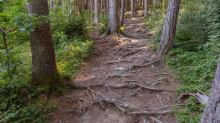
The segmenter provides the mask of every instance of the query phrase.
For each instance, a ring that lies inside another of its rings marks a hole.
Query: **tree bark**
[[[217,69],[215,75],[214,83],[213,83],[211,91],[208,102],[207,103],[205,110],[204,109],[203,115],[200,121],[200,123],[220,123],[220,56],[219,59],[217,66]]]
[[[109,29],[111,30],[109,30],[111,34],[116,35],[118,33],[119,33],[120,28],[119,24],[118,9],[117,5],[118,7],[117,3],[118,4],[117,2],[119,1],[115,0],[109,0]]]
[[[98,0],[95,0],[95,18],[94,16],[95,20],[94,25],[97,26],[99,25],[99,15],[98,4]]]
[[[101,0],[101,14],[103,17],[103,0]]]
[[[91,21],[93,21],[93,0],[90,0],[91,10]]]
[[[148,0],[144,0],[144,17],[147,17],[147,6]]]
[[[167,11],[166,19],[164,24],[163,31],[159,46],[158,47],[157,52],[161,54],[165,54],[169,52],[172,49],[174,41],[176,29],[176,26],[178,18],[178,11],[172,10],[174,9],[179,10],[180,2],[180,0],[169,0],[169,3]]]
[[[121,7],[121,11],[120,22],[120,26],[123,26],[124,14],[124,4],[125,0],[122,0]]]
[[[140,0],[140,7],[144,7],[143,6],[142,3],[143,5],[143,0]]]
[[[85,8],[84,0],[82,0],[81,4],[82,2],[82,10],[86,9]]]
[[[58,82],[59,76],[57,69],[57,62],[56,64],[54,45],[53,43],[51,31],[50,22],[44,22],[42,23],[37,25],[35,31],[31,32],[30,35],[31,44],[32,60],[32,84],[35,85],[43,85],[47,86],[47,91],[51,91],[51,88],[55,86]],[[45,0],[33,0],[33,2],[28,4],[29,11],[27,12],[30,14],[36,13],[38,17],[39,16],[47,16],[49,15],[48,2]]]
[[[131,18],[135,17],[134,16],[133,14],[134,10],[134,0],[131,0]]]

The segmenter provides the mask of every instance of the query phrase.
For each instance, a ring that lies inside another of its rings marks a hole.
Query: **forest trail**
[[[175,76],[171,73],[166,73],[162,57],[150,48],[152,46],[151,41],[151,37],[149,36],[149,32],[143,21],[143,11],[138,11],[133,19],[130,19],[130,15],[125,15],[125,20],[124,24],[125,28],[124,33],[138,38],[135,39],[131,38],[113,36],[109,36],[99,39],[98,34],[94,33],[93,38],[96,43],[94,47],[95,51],[92,55],[83,65],[75,79],[67,84],[75,85],[75,89],[71,89],[63,96],[56,99],[52,103],[59,106],[57,111],[55,111],[50,121],[52,123],[124,123],[175,123],[177,122],[173,115],[167,113],[172,111],[171,105],[175,105],[175,102],[178,97],[171,90],[178,88],[179,84],[174,80]],[[148,37],[144,36],[148,35]]]

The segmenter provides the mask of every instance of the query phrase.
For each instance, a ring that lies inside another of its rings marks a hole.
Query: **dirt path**
[[[166,123],[176,123],[175,119],[169,112],[173,111],[169,105],[174,105],[177,98],[175,94],[171,90],[176,88],[180,85],[174,80],[175,75],[164,72],[164,64],[162,58],[150,48],[151,44],[151,37],[144,37],[149,34],[143,22],[143,12],[139,11],[136,15],[135,19],[125,19],[125,29],[123,32],[136,37],[140,39],[122,38],[115,36],[110,36],[99,39],[97,34],[92,38],[96,39],[95,52],[87,62],[85,62],[75,80],[68,83],[75,85],[75,89],[71,89],[65,96],[58,98],[53,102],[59,106],[57,111],[53,115],[51,119],[51,123],[67,123],[65,122],[74,123],[160,123],[159,121]]]

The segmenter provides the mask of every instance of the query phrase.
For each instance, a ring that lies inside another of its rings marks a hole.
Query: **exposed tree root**
[[[149,65],[153,64],[161,60],[157,60],[152,62],[151,62],[144,65],[132,65],[129,67],[129,71],[132,71],[130,70],[135,69],[135,67],[145,67]]]
[[[130,55],[140,51],[142,49],[140,49],[126,53],[122,56],[118,59],[120,59],[128,55]]]
[[[158,79],[158,81],[162,81],[164,79],[168,80],[171,84],[175,84],[166,77],[162,77]]]
[[[170,113],[175,111],[173,110],[169,110],[165,111],[143,111],[131,112],[127,114],[134,115],[150,115],[161,114],[165,114]]]
[[[209,102],[208,101],[208,96],[206,95],[202,95],[197,92],[198,93],[182,93],[178,99],[175,101],[177,101],[184,97],[185,96],[190,96],[194,97],[202,104]]]
[[[173,105],[167,105],[165,106],[161,106],[163,107],[152,109],[155,110],[159,110],[170,107],[175,106]],[[179,106],[185,106],[185,104],[176,104]]]
[[[156,94],[157,97],[160,102],[160,103],[163,108],[163,104],[159,96],[159,95]]]
[[[151,77],[161,75],[169,75],[171,73],[159,73],[157,74],[149,75],[149,77]]]
[[[132,77],[134,76],[124,75],[110,75],[106,77],[102,80],[101,81],[107,80],[108,78],[119,77]]]
[[[143,65],[145,61],[146,60],[152,56],[150,55],[154,54],[152,53],[144,59],[140,65]]]
[[[163,122],[159,120],[151,116],[151,117],[148,118],[150,119],[157,122],[157,123],[161,123]]]
[[[102,98],[94,102],[93,103],[93,104],[102,102],[106,102],[114,104],[118,109],[124,113],[127,112],[126,109],[123,108],[127,108],[132,110],[139,109],[137,107],[128,105],[128,104],[122,102],[115,99],[106,98]]]
[[[89,89],[91,87],[105,87],[107,85],[107,86],[115,89],[123,88],[127,88],[142,87],[144,89],[154,91],[171,91],[173,90],[165,89],[158,89],[145,86],[137,83],[127,84],[108,84],[103,83],[99,84],[85,84],[87,85],[83,84],[79,84],[69,83],[71,85],[75,87],[73,88],[80,89]]]
[[[142,87],[140,87],[138,88],[137,89],[135,92],[135,93],[129,95],[132,96],[136,96],[138,92],[142,89]]]

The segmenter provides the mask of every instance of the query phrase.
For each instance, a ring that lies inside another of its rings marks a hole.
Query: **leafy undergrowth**
[[[24,3],[19,0],[17,1],[0,1],[0,9],[0,19],[1,25],[7,32],[7,29],[14,30],[7,34],[6,37],[8,45],[8,49],[9,53],[6,53],[4,47],[2,43],[0,43],[0,112],[0,123],[4,122],[5,123],[11,122],[16,123],[23,123],[32,122],[37,123],[46,122],[46,120],[57,107],[51,103],[49,105],[47,98],[44,94],[44,88],[40,88],[36,86],[33,86],[30,84],[31,80],[31,73],[32,69],[30,37],[29,32],[34,30],[34,23],[27,24],[23,24],[23,22],[32,22],[28,20],[36,20],[37,18],[27,14],[27,10],[23,5]],[[49,19],[51,20],[51,26],[58,67],[60,74],[65,78],[70,80],[77,72],[81,65],[80,63],[84,60],[89,57],[90,53],[92,50],[93,41],[91,41],[88,35],[92,28],[92,23],[84,20],[89,20],[90,11],[83,11],[83,16],[72,13],[73,14],[63,14],[60,8],[55,10],[56,6],[53,7],[55,11],[51,10]],[[52,96],[55,96],[61,94],[64,88],[60,87]],[[9,63],[7,63],[7,55],[9,56]],[[0,40],[4,40],[1,34],[0,36]]]
[[[196,88],[202,90],[205,94],[209,95],[212,85],[214,78],[218,60],[219,52],[219,30],[218,26],[220,22],[219,19],[220,12],[219,5],[220,7],[220,2],[216,1],[217,2],[211,1],[213,2],[203,0],[199,2],[195,0],[191,1],[187,0],[182,2],[181,9],[179,14],[177,27],[174,45],[172,50],[165,56],[167,64],[175,69],[175,71],[178,71],[178,78],[175,79],[180,80],[181,86],[176,91],[178,96],[179,95],[184,92],[190,92],[194,93],[197,92]],[[203,112],[206,105],[204,104],[199,104],[194,97],[189,97],[185,102],[186,105],[184,109],[179,110],[176,116],[179,123],[197,123],[199,122]],[[151,31],[153,35],[153,40],[154,46],[152,47],[155,51],[159,44],[162,32],[163,25],[165,18],[165,11],[161,10],[156,10],[156,13],[150,12],[148,18],[145,18],[146,24]]]

